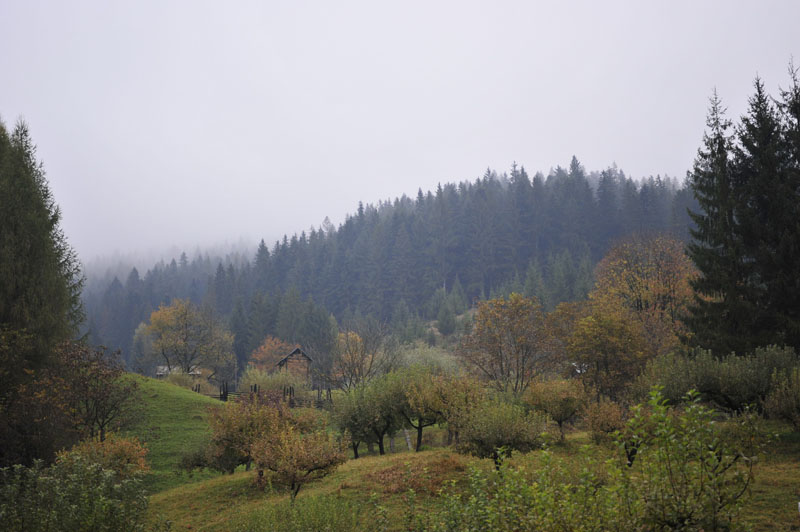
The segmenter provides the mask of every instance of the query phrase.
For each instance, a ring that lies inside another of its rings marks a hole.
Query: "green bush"
[[[773,376],[773,381],[772,390],[765,400],[765,410],[770,417],[781,419],[791,422],[796,429],[800,430],[800,368],[793,368],[792,370],[780,372],[776,371]]]
[[[596,465],[588,457],[583,461],[587,465],[577,475],[570,472],[570,467],[544,450],[542,454],[542,465],[529,477],[525,471],[511,469],[504,463],[497,472],[487,473],[475,468],[471,470],[467,490],[457,490],[454,484],[444,492],[438,508],[418,517],[421,529],[439,532],[453,532],[487,530],[502,532],[545,531],[578,531],[637,530],[641,521],[641,504],[632,491],[632,486],[612,476],[608,478],[604,474],[596,472]],[[623,472],[617,468],[614,472],[619,477]]]
[[[32,467],[17,466],[0,469],[0,520],[3,530],[10,532],[78,532],[82,531],[103,532],[132,532],[145,530],[144,520],[147,503],[144,488],[139,477],[119,480],[114,471],[104,470],[100,465],[77,458],[45,468],[40,461]]]
[[[756,441],[751,416],[741,416],[730,422],[738,425],[740,437],[730,438],[713,422],[714,412],[700,405],[696,392],[684,399],[688,405],[681,414],[671,410],[656,389],[647,405],[636,407],[623,435],[618,436],[619,457],[600,464],[591,457],[592,449],[588,447],[568,462],[554,458],[545,450],[533,472],[511,469],[505,462],[496,473],[472,470],[467,488],[459,489],[454,485],[445,490],[438,506],[416,517],[422,529],[440,531],[577,531],[636,530],[727,531],[740,529],[737,519],[752,479],[752,469],[759,447],[751,444]],[[633,442],[638,452],[630,468],[623,456]]]
[[[749,405],[761,406],[772,388],[772,376],[775,371],[784,372],[800,365],[800,361],[792,349],[772,346],[758,349],[751,355],[741,356],[733,354],[720,358],[714,357],[709,351],[697,350],[692,357],[672,354],[657,358],[649,363],[644,372],[634,384],[631,391],[636,400],[646,400],[647,391],[655,384],[663,388],[663,397],[672,404],[680,403],[689,391],[693,389],[699,392],[703,400],[730,411],[741,411]]]
[[[633,444],[637,450],[634,466],[635,475],[629,477],[627,482],[632,482],[643,504],[642,522],[647,530],[699,530],[708,531],[729,530],[734,527],[736,519],[753,478],[752,469],[760,448],[749,443],[758,440],[758,433],[747,437],[743,432],[756,430],[748,416],[741,416],[732,422],[741,424],[742,431],[737,438],[731,438],[714,423],[715,412],[699,403],[700,395],[691,390],[684,399],[688,406],[681,414],[672,413],[661,393],[657,390],[652,392],[646,409],[641,404],[633,409],[633,415],[627,425],[625,441],[620,440],[620,445]]]
[[[542,447],[547,423],[546,415],[535,412],[526,412],[522,406],[497,399],[492,399],[479,404],[465,416],[460,433],[460,441],[457,448],[461,452],[472,454],[481,458],[492,458],[498,468],[504,458],[510,456],[513,451],[527,452]]]

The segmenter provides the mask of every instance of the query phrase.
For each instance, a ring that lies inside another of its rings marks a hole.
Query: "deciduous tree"
[[[471,333],[464,338],[456,351],[474,371],[500,391],[520,394],[528,387],[531,381],[542,369],[548,358],[547,346],[550,336],[541,307],[537,300],[526,298],[519,294],[513,292],[508,299],[500,298],[479,303]]]

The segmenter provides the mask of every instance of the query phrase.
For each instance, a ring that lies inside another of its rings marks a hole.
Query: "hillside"
[[[165,517],[179,529],[214,531],[246,530],[250,531],[320,529],[331,530],[406,530],[409,511],[409,489],[415,490],[413,504],[417,514],[435,508],[440,488],[452,489],[450,481],[455,481],[455,489],[462,489],[466,484],[470,466],[490,471],[491,461],[464,457],[444,447],[418,453],[405,452],[384,456],[368,456],[347,462],[330,476],[304,487],[292,510],[288,495],[279,488],[262,494],[252,485],[253,473],[241,472],[173,488],[151,496],[149,514],[152,522]],[[796,497],[800,490],[800,480],[797,476],[800,441],[797,433],[789,433],[782,426],[778,441],[758,467],[750,501],[744,507],[741,520],[758,532],[777,530],[793,530],[797,524]],[[596,457],[611,456],[610,447],[591,445],[585,432],[571,434],[568,444],[552,446],[551,451],[557,457],[570,458],[578,453],[582,445],[590,445]],[[541,453],[533,452],[513,458],[512,464],[534,471],[540,463]],[[286,516],[295,511],[291,520]]]
[[[159,380],[134,375],[130,375],[139,385],[142,400],[141,415],[136,424],[128,430],[128,434],[135,436],[147,444],[149,450],[148,459],[152,469],[147,478],[147,482],[150,492],[156,492],[190,482],[209,478],[215,474],[207,472],[189,474],[178,469],[181,458],[185,452],[199,447],[208,439],[208,427],[205,416],[209,407],[220,406],[219,401]]]

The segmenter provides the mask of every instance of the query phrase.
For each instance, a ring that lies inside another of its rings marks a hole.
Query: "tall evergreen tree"
[[[725,116],[725,111],[719,98],[714,91],[706,123],[708,128],[703,137],[703,147],[699,150],[689,177],[700,211],[689,213],[696,227],[690,232],[693,240],[688,247],[688,252],[701,274],[691,284],[696,294],[687,323],[694,334],[693,341],[722,355],[738,349],[738,333],[748,320],[751,312],[743,293],[741,280],[745,274],[741,240],[737,234],[735,215],[736,201],[734,190],[731,156],[733,141],[730,131],[731,123]]]
[[[35,370],[45,363],[56,344],[75,335],[83,318],[80,296],[83,281],[78,260],[60,228],[61,215],[49,189],[43,166],[36,161],[35,148],[26,125],[20,121],[10,136],[0,120],[0,357],[0,393],[4,396],[31,370]],[[21,337],[26,338],[25,345],[10,346],[8,342]]]
[[[728,132],[732,124],[724,118],[720,100],[714,95],[708,119],[708,130],[690,178],[700,210],[690,214],[696,226],[691,232],[694,241],[689,245],[689,252],[702,275],[692,283],[697,295],[688,322],[696,343],[722,354],[733,351],[743,354],[758,346],[777,343],[800,347],[800,287],[796,274],[800,251],[800,232],[797,220],[797,207],[800,203],[800,188],[790,150],[792,121],[788,118],[782,119],[760,80],[756,78],[754,94],[733,138]]]

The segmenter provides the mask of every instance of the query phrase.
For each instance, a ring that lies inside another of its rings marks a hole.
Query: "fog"
[[[20,117],[28,122],[63,217],[62,227],[83,260],[163,249],[187,249],[229,242],[245,245],[318,226],[327,215],[337,224],[362,201],[371,202],[433,188],[440,182],[476,179],[488,166],[503,172],[516,160],[531,173],[567,164],[574,153],[588,170],[615,164],[634,177],[660,174],[682,177],[690,167],[702,136],[708,99],[715,86],[734,118],[744,112],[754,76],[760,74],[771,94],[788,83],[787,66],[792,56],[800,63],[800,2],[401,2],[390,5],[384,2],[48,2],[4,0],[0,7],[0,116],[9,127]]]

